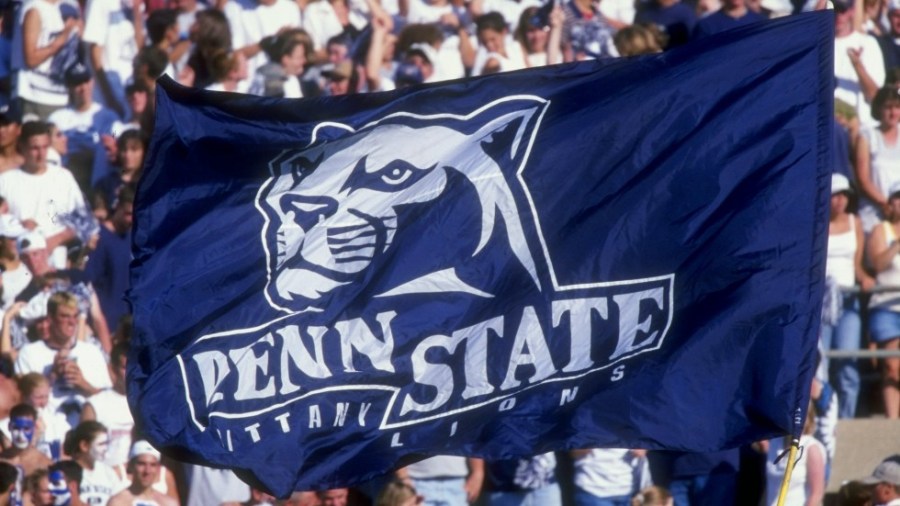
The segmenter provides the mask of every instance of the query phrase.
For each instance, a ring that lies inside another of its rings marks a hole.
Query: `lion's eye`
[[[395,166],[395,167],[386,174],[381,174],[381,180],[385,183],[391,185],[399,185],[405,182],[412,174],[412,170]]]

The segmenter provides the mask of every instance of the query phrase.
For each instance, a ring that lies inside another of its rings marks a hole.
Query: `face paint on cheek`
[[[49,485],[50,491],[53,497],[53,502],[54,506],[66,506],[70,504],[71,500],[71,495],[66,484],[64,474],[60,471],[53,471],[49,476]]]
[[[109,442],[108,435],[102,434],[95,438],[91,445],[89,452],[91,457],[95,461],[101,461],[105,459],[108,450]]]
[[[12,438],[12,442],[15,447],[19,449],[26,449],[30,444],[34,435],[34,421],[28,418],[15,418],[10,423],[10,433]]]

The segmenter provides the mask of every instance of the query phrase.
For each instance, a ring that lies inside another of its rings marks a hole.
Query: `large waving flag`
[[[799,431],[812,376],[827,234],[832,86],[832,13],[815,13],[737,29],[658,56],[549,67],[387,93],[293,101],[201,92],[160,81],[156,130],[138,197],[131,293],[136,329],[128,379],[130,403],[153,443],[173,455],[235,469],[245,478],[284,496],[293,490],[345,485],[370,478],[426,454],[458,454],[503,458],[557,449],[607,446],[709,451]]]

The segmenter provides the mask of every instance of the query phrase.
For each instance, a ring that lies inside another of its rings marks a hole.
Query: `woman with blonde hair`
[[[374,506],[412,506],[422,504],[424,500],[423,496],[419,495],[414,487],[400,480],[396,480],[389,483],[383,488],[376,501]]]
[[[648,54],[661,53],[666,44],[666,36],[658,29],[654,26],[636,24],[624,28],[618,31],[614,37],[614,43],[621,57],[634,56]]]
[[[825,493],[825,472],[827,457],[826,450],[823,444],[813,436],[816,428],[816,412],[814,404],[809,402],[802,435],[799,442],[804,451],[796,462],[784,504],[788,506],[816,506],[822,504]],[[789,435],[760,443],[760,448],[767,454],[766,473],[766,504],[772,506],[776,505],[788,459],[779,457],[791,444]]]
[[[632,499],[631,504],[633,506],[673,506],[673,498],[667,489],[656,486],[652,486],[646,488],[641,491]]]

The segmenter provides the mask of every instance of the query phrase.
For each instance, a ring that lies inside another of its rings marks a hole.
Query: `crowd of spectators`
[[[274,499],[241,483],[229,472],[169,462],[137,434],[125,398],[125,371],[131,323],[123,297],[128,285],[133,201],[153,125],[155,79],[164,73],[183,85],[210,90],[292,98],[371,92],[564,62],[655,53],[740,25],[826,6],[824,0],[216,0],[0,0],[0,313],[0,497],[35,505],[70,504],[267,504]],[[837,119],[828,271],[830,288],[823,321],[822,351],[877,346],[896,350],[900,341],[900,291],[900,246],[900,94],[900,0],[834,0]],[[739,451],[702,455],[594,449],[562,455],[572,481],[560,489],[555,454],[499,463],[440,456],[403,468],[390,478],[356,488],[294,494],[291,504],[328,505],[372,501],[387,505],[431,503],[445,496],[452,505],[478,499],[489,504],[558,504],[564,494],[577,504],[680,504],[726,504],[735,497]],[[813,400],[800,495],[812,505],[822,492],[834,451],[833,427],[836,417],[855,417],[862,398],[859,361],[843,358],[823,361],[812,388]],[[881,360],[881,409],[890,418],[900,417],[900,357]],[[756,454],[768,463],[770,503],[782,440],[755,444]],[[884,483],[900,486],[894,467]]]

